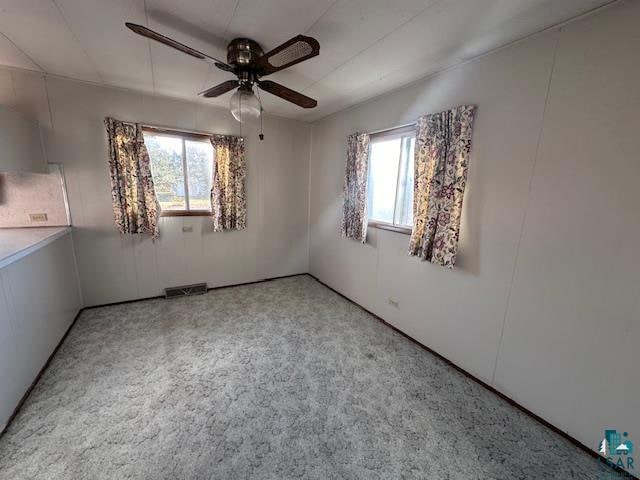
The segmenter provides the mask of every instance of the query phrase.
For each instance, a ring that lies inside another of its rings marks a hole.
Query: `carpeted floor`
[[[203,296],[171,300],[152,300],[84,311],[20,413],[0,441],[0,478],[5,479],[386,479],[409,478],[446,479],[601,479],[598,463],[588,455],[306,275],[262,283],[213,291]]]

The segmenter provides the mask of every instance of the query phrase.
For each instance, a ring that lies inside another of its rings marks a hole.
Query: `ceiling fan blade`
[[[212,61],[219,68],[226,71],[234,72],[233,67],[215,58],[196,50],[148,28],[144,26],[128,22],[124,25],[137,34],[159,42],[189,55],[198,59]]]
[[[316,39],[306,36],[298,35],[263,55],[257,59],[257,66],[262,76],[268,75],[296,64],[318,55],[320,50],[320,44]]]
[[[216,86],[210,88],[198,94],[208,98],[217,97],[225,93],[238,87],[240,83],[238,80],[229,80]]]
[[[259,81],[257,82],[260,88],[270,93],[304,108],[313,108],[317,106],[317,101],[300,93],[295,91],[275,82],[266,80],[268,81]]]

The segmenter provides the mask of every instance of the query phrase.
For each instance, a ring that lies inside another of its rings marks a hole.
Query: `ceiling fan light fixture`
[[[243,123],[245,119],[250,118],[256,119],[260,116],[261,110],[261,105],[259,100],[254,93],[251,87],[239,87],[230,99],[230,112],[237,121]]]

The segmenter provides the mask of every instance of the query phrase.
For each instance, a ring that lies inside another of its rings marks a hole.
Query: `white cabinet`
[[[0,172],[7,171],[27,171],[39,173],[46,173],[46,163],[42,143],[39,124],[4,106],[0,105]]]
[[[0,431],[3,427],[24,394],[28,389],[71,324],[82,305],[74,258],[72,237],[70,231],[48,244],[0,269]]]

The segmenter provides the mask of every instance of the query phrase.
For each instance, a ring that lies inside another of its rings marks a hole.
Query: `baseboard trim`
[[[559,435],[604,464],[608,466],[620,474],[619,478],[640,480],[634,475],[612,463],[584,444],[564,431],[528,409],[487,383],[475,376],[446,357],[415,339],[382,318],[319,279],[315,275],[308,273],[309,276],[322,285],[361,309],[389,328],[395,331],[412,342],[441,360],[462,374],[480,385],[541,424]]]
[[[213,287],[208,288],[208,291],[218,290],[236,287],[240,286],[244,286],[263,283],[272,281],[300,276],[305,276],[310,275],[307,273],[300,273],[296,274],[291,274],[263,279],[259,280],[242,283],[238,284],[228,285]]]
[[[208,287],[207,291],[219,290],[224,289],[261,283],[287,278],[299,276],[310,275],[307,273],[299,273],[295,274],[292,274],[262,279],[246,282],[234,284],[217,286],[213,287]],[[157,299],[165,299],[165,295],[159,295],[157,296],[153,296],[108,303],[88,306],[83,308],[82,310],[86,310],[111,306],[121,305],[126,304]]]

